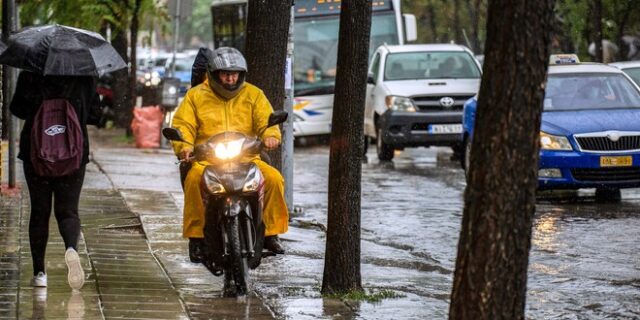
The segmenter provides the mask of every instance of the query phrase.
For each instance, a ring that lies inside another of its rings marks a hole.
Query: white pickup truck
[[[364,117],[365,145],[368,145],[369,138],[375,138],[378,158],[383,161],[393,160],[394,150],[401,150],[407,147],[450,146],[458,156],[463,150],[461,135],[462,131],[462,109],[464,102],[475,95],[478,91],[481,79],[481,67],[470,50],[463,46],[452,44],[427,44],[423,45],[380,46],[371,60],[367,82],[367,92]]]

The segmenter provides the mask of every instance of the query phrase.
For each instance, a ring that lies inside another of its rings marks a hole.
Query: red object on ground
[[[144,107],[137,107],[133,109],[133,119],[131,125],[137,148],[159,148],[160,144],[160,140],[161,128],[164,116],[163,112],[160,106],[146,106]]]

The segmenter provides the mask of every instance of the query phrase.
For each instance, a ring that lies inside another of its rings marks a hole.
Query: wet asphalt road
[[[640,319],[640,189],[623,190],[623,201],[617,204],[595,204],[592,190],[563,194],[553,193],[538,200],[533,233],[533,243],[530,259],[527,304],[527,317],[534,319]],[[447,148],[409,149],[396,155],[393,163],[378,163],[373,145],[368,154],[369,163],[363,165],[362,200],[363,281],[366,286],[386,287],[376,282],[375,276],[367,275],[366,264],[389,266],[391,272],[405,271],[406,278],[399,277],[388,286],[402,287],[404,292],[421,298],[430,316],[434,318],[446,317],[460,227],[465,183],[464,173],[455,162],[449,160],[450,152]],[[327,179],[329,150],[325,145],[305,148],[296,148],[294,181],[295,203],[303,206],[303,213],[296,219],[326,224]]]

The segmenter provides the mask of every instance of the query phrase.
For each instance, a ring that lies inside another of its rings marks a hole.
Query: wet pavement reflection
[[[424,313],[415,316],[419,318],[446,318],[463,204],[463,194],[466,184],[464,174],[458,163],[450,160],[451,152],[445,148],[411,149],[397,153],[393,162],[378,163],[374,150],[369,150],[367,163],[363,165],[362,194],[363,281],[369,286],[390,288],[408,294],[415,294],[422,301]],[[550,193],[541,196],[538,201],[533,233],[533,244],[530,259],[527,307],[527,316],[533,319],[600,319],[604,318],[631,319],[640,318],[640,194],[640,190],[623,190],[623,202],[616,204],[596,203],[592,191]],[[296,149],[296,161],[295,182],[295,200],[305,204],[304,215],[298,218],[326,225],[326,193],[327,177],[321,174],[328,171],[328,149],[323,147]],[[376,275],[367,273],[367,264],[388,265],[390,273],[403,275],[398,277],[384,275],[383,284],[375,281]],[[376,318],[375,312],[369,313],[366,307],[357,312],[362,319]],[[403,318],[413,318],[408,313],[400,311]]]

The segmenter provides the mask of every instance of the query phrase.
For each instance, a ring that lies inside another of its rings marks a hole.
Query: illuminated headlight
[[[260,183],[263,179],[262,180],[262,175],[260,171],[257,167],[253,167],[250,172],[249,171],[248,177],[244,184],[242,192],[249,192],[256,191],[260,187]]]
[[[223,193],[226,191],[224,187],[219,181],[218,177],[211,171],[207,170],[205,170],[204,178],[204,182],[207,189],[209,193],[216,194]]]
[[[563,136],[556,136],[548,134],[544,132],[540,132],[540,140],[541,148],[545,150],[573,150],[567,138]]]
[[[538,177],[545,178],[561,178],[562,176],[561,172],[559,169],[555,168],[549,168],[545,169],[540,169],[538,173]]]
[[[386,96],[385,100],[387,107],[391,109],[396,111],[415,112],[416,110],[415,106],[413,102],[410,98],[395,96]]]
[[[152,77],[150,81],[152,85],[157,86],[161,81],[161,79],[157,77]]]
[[[177,91],[177,88],[174,86],[170,86],[168,89],[168,93],[171,95],[175,95]]]
[[[216,144],[214,148],[214,152],[216,157],[223,160],[229,159],[233,159],[241,153],[243,143],[245,139],[245,138],[234,140],[233,141],[223,142]]]
[[[151,73],[145,73],[144,78],[147,80],[151,79],[152,76]]]

